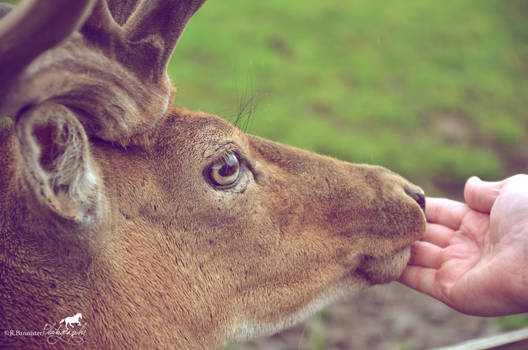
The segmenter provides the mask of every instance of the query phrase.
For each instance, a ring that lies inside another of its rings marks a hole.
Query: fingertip
[[[464,189],[464,197],[465,199],[468,194],[471,195],[476,188],[483,182],[480,178],[476,176],[471,176],[473,177],[468,178],[465,184]]]
[[[476,176],[471,176],[473,177],[468,178],[464,186],[464,198],[467,204],[471,207],[473,206],[469,203],[474,203],[474,196],[478,190],[478,186],[482,181],[481,179]]]
[[[477,181],[478,182],[483,182],[481,178],[477,176],[471,176],[471,178],[470,176],[466,182],[466,184],[471,181],[473,182]]]
[[[414,288],[415,283],[411,283],[415,280],[412,278],[414,274],[415,273],[414,268],[412,265],[408,265],[404,270],[398,280],[401,283],[412,288]]]
[[[426,207],[425,209],[426,213],[426,217],[431,220],[433,220],[438,212],[439,209],[445,206],[448,201],[450,201],[451,200],[445,198],[431,197],[427,197],[426,200]]]
[[[479,177],[474,176],[467,179],[464,189],[464,198],[469,207],[480,212],[489,213],[505,181],[493,182],[482,181]]]
[[[454,236],[456,231],[444,225],[433,223],[428,223],[425,233],[421,239],[423,241],[431,243],[439,247],[443,248],[447,247]]]
[[[428,223],[435,223],[443,225],[455,230],[459,228],[463,217],[469,210],[468,205],[456,201],[444,198],[428,198],[427,197],[426,214]]]
[[[398,281],[403,284],[411,288],[423,293],[433,296],[433,290],[436,273],[436,270],[430,268],[426,268],[417,266],[408,265],[400,277]]]

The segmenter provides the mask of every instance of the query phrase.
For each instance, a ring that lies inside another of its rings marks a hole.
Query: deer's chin
[[[410,258],[410,247],[406,247],[390,255],[377,258],[366,256],[364,257],[362,262],[356,272],[369,283],[372,284],[381,284],[390,282],[398,279],[407,265]]]

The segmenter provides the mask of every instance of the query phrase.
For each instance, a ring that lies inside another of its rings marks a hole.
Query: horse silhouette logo
[[[82,314],[80,313],[78,313],[73,316],[64,318],[58,323],[60,324],[65,323],[65,327],[68,328],[69,324],[70,325],[76,324],[80,326],[81,324],[79,320],[80,319],[82,319]]]

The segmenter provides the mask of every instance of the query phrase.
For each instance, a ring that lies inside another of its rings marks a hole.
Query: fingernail
[[[484,182],[477,176],[473,176],[469,178],[468,181],[468,182],[471,181],[475,181],[475,180],[479,182]]]

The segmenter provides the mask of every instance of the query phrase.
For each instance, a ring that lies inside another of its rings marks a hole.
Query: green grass
[[[494,318],[490,319],[490,321],[499,326],[502,330],[507,331],[528,327],[528,314],[520,314],[518,315],[514,315],[502,317]]]

